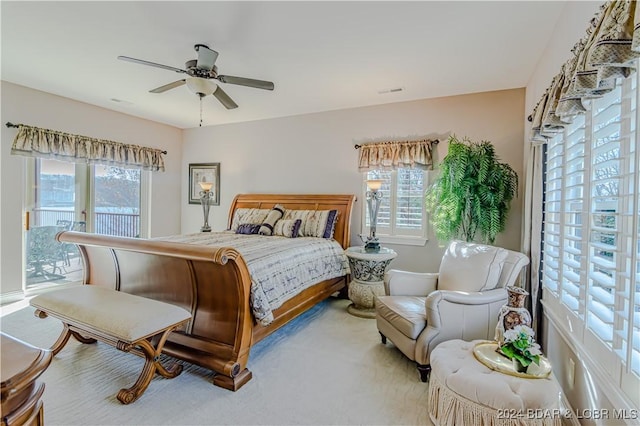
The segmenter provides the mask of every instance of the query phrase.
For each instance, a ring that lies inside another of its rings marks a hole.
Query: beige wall
[[[180,205],[182,149],[181,145],[182,131],[176,128],[97,107],[2,81],[1,86],[1,113],[2,119],[0,159],[0,200],[1,204],[0,229],[1,240],[0,249],[0,292],[2,296],[21,294],[23,275],[22,267],[23,203],[24,196],[25,158],[10,155],[11,145],[17,129],[8,128],[4,125],[7,121],[54,129],[94,137],[159,148],[169,152],[165,157],[166,172],[153,173],[151,180],[151,216],[150,231],[152,236],[180,233]]]
[[[353,145],[374,140],[416,138],[433,135],[444,141],[437,146],[436,159],[442,159],[447,153],[446,135],[453,133],[460,137],[467,136],[474,140],[488,140],[494,143],[498,156],[513,167],[523,181],[524,89],[516,89],[334,111],[243,123],[190,129],[184,132],[182,207],[182,233],[197,232],[202,224],[202,212],[200,206],[187,204],[188,163],[205,162],[221,162],[221,206],[213,206],[209,222],[214,229],[220,230],[226,228],[228,210],[233,197],[238,193],[256,192],[305,193],[356,193],[359,198],[354,211],[352,243],[358,246],[363,201],[361,196],[362,176],[357,170],[357,153]],[[415,271],[437,271],[442,250],[432,235],[424,247],[387,244],[400,254],[390,266]],[[497,239],[496,244],[512,249],[520,248],[520,235],[522,192],[522,184],[519,196],[513,203],[506,231]]]

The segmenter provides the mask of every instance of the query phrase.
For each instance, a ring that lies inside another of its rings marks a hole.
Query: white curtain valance
[[[555,76],[529,118],[532,123],[531,141],[544,142],[563,130],[565,126],[571,123],[576,116],[585,112],[584,101],[600,97],[615,88],[615,79],[620,77],[625,78],[635,71],[634,62],[640,55],[640,8],[635,0],[614,0],[604,4],[591,22],[586,34],[572,49],[574,56],[563,65],[559,74]]]
[[[61,161],[119,166],[137,168],[153,171],[164,171],[164,160],[162,155],[167,153],[161,150],[106,140],[99,139],[29,126],[21,124],[16,126],[7,124],[11,127],[18,127],[18,132],[13,142],[11,154],[16,155],[43,158],[49,158]]]
[[[358,167],[361,172],[378,169],[389,170],[400,168],[408,168],[431,169],[433,165],[432,156],[432,145],[438,143],[438,140],[419,140],[417,141],[403,141],[397,142],[393,141],[364,144],[355,147],[360,149]]]

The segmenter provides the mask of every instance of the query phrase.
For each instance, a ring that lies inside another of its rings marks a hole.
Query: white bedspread
[[[262,325],[267,325],[274,320],[272,311],[278,308],[287,300],[311,286],[324,280],[343,276],[349,273],[348,261],[340,244],[334,240],[311,237],[290,238],[274,236],[236,234],[230,231],[202,233],[164,237],[161,240],[203,245],[231,247],[236,249],[244,258],[252,278],[251,295],[251,304],[254,316]]]

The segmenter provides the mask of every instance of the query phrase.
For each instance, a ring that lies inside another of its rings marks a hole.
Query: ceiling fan
[[[185,85],[201,99],[208,95],[213,95],[228,109],[233,109],[239,106],[216,84],[207,80],[215,79],[220,82],[268,90],[274,90],[274,82],[218,74],[218,69],[215,63],[219,53],[203,44],[197,44],[193,47],[197,53],[197,59],[187,61],[183,69],[125,56],[118,56],[118,59],[135,63],[151,66],[168,70],[187,75],[189,77],[150,90],[150,93],[161,93],[180,86]]]

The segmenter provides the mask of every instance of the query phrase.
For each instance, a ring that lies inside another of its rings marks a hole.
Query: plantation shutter
[[[591,216],[592,226],[589,241],[588,287],[587,306],[587,327],[608,345],[612,347],[615,298],[616,264],[619,256],[618,249],[620,244],[619,233],[621,222],[620,180],[622,176],[620,152],[620,127],[621,111],[620,86],[600,100],[593,102],[593,139],[591,169]]]
[[[424,194],[425,190],[424,183],[424,174],[421,170],[409,169],[399,169],[397,172],[397,195],[395,217],[395,225],[397,229],[410,230],[421,230],[423,222],[422,217],[422,206],[424,202]]]
[[[544,205],[544,221],[543,225],[544,239],[544,247],[542,265],[543,284],[556,295],[559,290],[560,266],[561,246],[560,231],[562,210],[563,178],[563,146],[561,137],[557,136],[548,142],[545,179],[546,183],[546,187]]]
[[[585,212],[585,139],[585,115],[576,118],[574,122],[566,128],[566,134],[564,142],[564,176],[563,180],[564,210],[563,218],[564,222],[562,237],[562,279],[561,296],[562,302],[579,315],[583,314],[579,308],[580,292],[580,284],[585,266],[585,251],[583,239],[586,234],[585,225],[589,220]]]
[[[367,173],[367,179],[378,179],[383,180],[383,182],[379,192],[382,192],[382,197],[377,218],[377,233],[389,233],[391,228],[391,221],[392,175],[391,171],[374,170]],[[370,227],[370,218],[368,214],[365,217],[367,227]]]
[[[628,173],[624,176],[623,207],[624,227],[626,231],[622,242],[628,261],[624,263],[621,276],[624,283],[622,287],[629,290],[623,295],[622,309],[616,309],[617,321],[615,325],[615,333],[620,339],[620,346],[618,354],[622,360],[629,360],[627,367],[627,373],[634,373],[640,377],[640,200],[638,195],[640,191],[640,150],[638,146],[638,139],[639,135],[637,127],[638,107],[638,77],[626,83],[631,86],[622,99],[623,130],[628,122],[629,133],[623,132],[622,137],[630,141],[625,145],[630,148],[623,154],[628,163]],[[623,376],[623,386],[630,394],[632,389],[637,389],[637,384]]]
[[[425,174],[423,170],[406,168],[401,168],[394,171],[388,171],[376,170],[367,172],[367,179],[382,179],[383,183],[380,190],[383,194],[377,218],[377,233],[410,236],[423,236],[424,222],[423,210],[425,187]],[[369,215],[365,215],[365,225],[370,226]]]
[[[637,104],[637,78],[625,79],[618,87],[603,98],[594,102],[593,123],[592,190],[591,197],[592,232],[589,241],[589,251],[588,312],[587,327],[612,349],[627,365],[627,370],[640,375],[640,273],[639,265],[640,235],[638,189],[639,180],[636,124]]]

